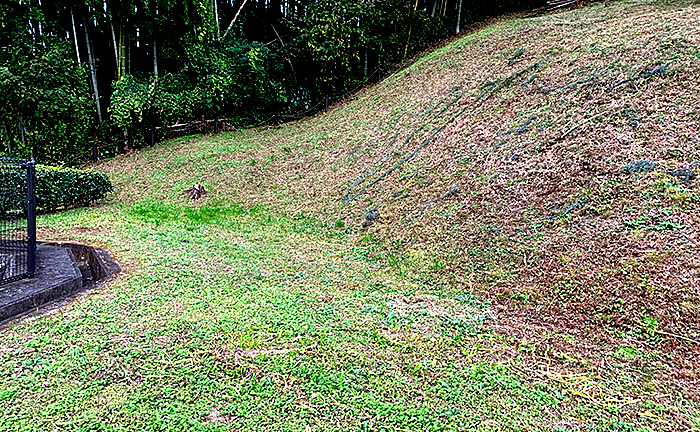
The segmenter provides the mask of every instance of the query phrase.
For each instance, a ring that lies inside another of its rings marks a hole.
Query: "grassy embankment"
[[[0,430],[448,430],[692,430],[700,428],[698,381],[700,326],[699,248],[700,196],[698,181],[668,174],[700,160],[698,139],[700,44],[700,8],[697,4],[643,1],[613,3],[528,19],[509,17],[449,44],[329,112],[294,124],[171,142],[101,164],[117,186],[112,200],[98,207],[44,216],[39,221],[42,239],[68,239],[107,246],[126,268],[115,281],[50,314],[14,322],[1,331]],[[189,203],[180,193],[197,181],[210,192],[198,203]],[[644,160],[658,164],[652,170],[624,172],[623,167]]]

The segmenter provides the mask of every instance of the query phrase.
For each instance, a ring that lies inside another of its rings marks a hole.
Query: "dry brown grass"
[[[609,3],[532,18],[504,20],[453,42],[326,113],[293,124],[234,133],[217,138],[175,144],[103,165],[117,180],[119,198],[130,202],[146,198],[178,202],[181,189],[197,181],[211,191],[202,202],[215,203],[234,196],[241,202],[266,204],[291,214],[299,212],[352,226],[359,237],[378,237],[410,258],[402,265],[419,279],[439,275],[458,289],[480,294],[491,300],[497,312],[496,329],[538,341],[531,349],[533,362],[544,357],[578,356],[574,365],[632,361],[612,355],[617,346],[635,346],[659,353],[659,383],[672,376],[676,387],[690,395],[699,391],[697,371],[700,361],[700,303],[700,235],[700,178],[686,184],[662,172],[684,167],[700,157],[698,134],[700,95],[700,6],[693,2],[630,1]],[[540,68],[519,75],[479,101],[486,82],[502,80],[553,54]],[[549,373],[588,394],[603,394],[594,384],[561,371]],[[165,170],[179,172],[173,183],[154,188],[153,182],[132,180]],[[620,168],[643,159],[660,163],[655,172],[626,174]],[[668,73],[615,86],[619,82],[668,63]],[[376,207],[380,217],[367,228],[362,228],[366,212]],[[526,51],[521,61],[509,67],[506,59],[521,46]],[[525,132],[500,135],[533,117]],[[443,124],[444,128],[422,148],[421,144]],[[560,334],[572,335],[572,342],[562,341]],[[418,148],[398,169],[388,172]],[[464,96],[447,106],[462,91]]]

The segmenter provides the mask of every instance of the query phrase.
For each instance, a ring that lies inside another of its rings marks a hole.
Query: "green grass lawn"
[[[69,233],[75,239],[106,246],[119,257],[126,271],[114,281],[47,315],[13,323],[3,330],[0,345],[0,431],[58,430],[63,431],[222,431],[226,430],[339,431],[565,430],[585,425],[589,430],[654,430],[653,420],[665,416],[666,406],[649,406],[648,419],[637,418],[647,429],[628,426],[617,414],[616,406],[629,402],[588,399],[552,380],[527,378],[510,342],[489,330],[490,304],[426,277],[407,278],[388,266],[376,241],[352,243],[343,229],[327,226],[306,216],[282,217],[263,207],[246,208],[234,202],[196,208],[148,201],[54,214],[39,219],[44,232]],[[579,380],[593,382],[597,378],[580,376]]]

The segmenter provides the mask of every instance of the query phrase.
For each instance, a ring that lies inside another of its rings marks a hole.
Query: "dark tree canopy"
[[[326,96],[344,93],[364,82],[379,67],[390,67],[437,40],[456,33],[467,24],[501,12],[538,6],[536,1],[479,2],[471,0],[203,0],[16,0],[0,5],[0,154],[25,155],[31,151],[50,158],[65,160],[88,149],[96,139],[110,140],[126,129],[136,138],[153,126],[204,117],[226,116],[243,125],[276,113],[303,112]]]

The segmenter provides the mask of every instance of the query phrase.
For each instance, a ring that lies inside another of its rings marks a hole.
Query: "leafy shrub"
[[[2,163],[2,159],[0,159],[0,217],[12,217],[26,205],[26,194],[22,194],[26,189],[26,171],[18,166],[10,168],[9,164]]]
[[[129,127],[134,123],[140,123],[151,108],[154,90],[155,90],[155,81],[151,81],[150,83],[140,82],[131,75],[125,75],[114,83],[109,110],[113,122],[122,128]]]
[[[82,205],[88,205],[97,200],[102,199],[114,189],[106,175],[89,170],[84,170],[37,165],[36,170],[36,183],[35,190],[38,210],[50,211],[60,207],[67,208]],[[9,182],[16,186],[10,189],[3,189],[3,193],[0,197],[0,211],[7,211],[21,209],[26,206],[26,172],[23,167],[14,172],[4,172],[0,181]]]
[[[24,155],[33,149],[36,153],[56,159],[62,159],[89,149],[96,124],[94,100],[88,86],[84,68],[73,60],[74,47],[67,41],[60,41],[58,36],[47,37],[42,43],[27,41],[3,42],[0,46],[0,127],[1,133],[0,152],[10,155]]]
[[[60,207],[69,207],[77,205],[88,205],[97,200],[102,199],[114,189],[106,175],[90,170],[84,170],[54,167],[37,165],[36,185],[37,207],[50,210]]]
[[[238,39],[227,40],[214,46],[206,46],[184,36],[180,41],[184,53],[180,59],[184,64],[180,72],[163,74],[157,80],[141,75],[125,75],[113,83],[109,109],[110,119],[117,127],[129,130],[131,136],[141,136],[155,126],[205,117],[229,116],[238,121],[248,120],[269,111],[274,111],[286,101],[281,82],[273,78],[274,69],[279,61],[267,46],[257,42],[248,42]]]

